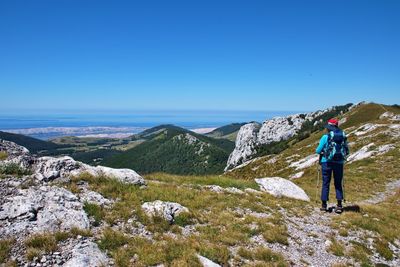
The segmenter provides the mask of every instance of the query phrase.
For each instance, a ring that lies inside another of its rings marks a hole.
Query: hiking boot
[[[326,201],[322,201],[322,205],[320,209],[320,211],[322,211],[326,212],[328,210],[327,207],[327,202]]]
[[[327,212],[328,210],[328,208],[323,206],[321,208],[320,206],[320,211]]]
[[[337,206],[335,209],[335,213],[340,214],[343,212],[343,207],[341,206]]]

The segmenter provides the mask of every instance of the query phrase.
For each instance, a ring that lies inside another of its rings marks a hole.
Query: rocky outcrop
[[[240,128],[236,141],[234,151],[230,154],[225,171],[227,171],[253,158],[257,153],[257,147],[279,141],[286,140],[296,135],[306,121],[311,121],[329,111],[330,109],[306,114],[297,114],[284,117],[278,117],[264,121],[261,125],[255,122],[246,124]]]
[[[278,177],[269,177],[265,178],[255,179],[256,183],[260,186],[260,190],[267,192],[272,195],[278,197],[285,197],[292,198],[305,201],[310,201],[310,199],[303,189],[298,186],[292,182],[286,179]]]
[[[12,189],[2,188],[2,193],[4,197],[1,202],[0,215],[0,236],[13,236],[22,233],[30,233],[50,231],[69,230],[75,227],[85,229],[89,228],[89,220],[83,209],[83,205],[75,195],[65,189],[54,186],[36,186],[26,189],[20,189],[13,191],[10,196],[6,196]]]
[[[387,111],[380,115],[379,119],[387,119],[393,121],[400,121],[400,115],[396,114],[395,114],[392,112]]]
[[[116,179],[126,183],[140,185],[145,184],[144,179],[134,171],[129,169],[117,169],[101,166],[91,166],[75,160],[72,158],[67,156],[61,157],[40,157],[38,158],[30,154],[27,149],[12,142],[0,140],[0,151],[5,151],[9,157],[1,164],[15,163],[26,169],[32,170],[33,176],[38,180],[47,182],[59,178],[63,178],[67,179],[71,176],[76,176],[82,173],[88,173],[95,176],[102,175]]]
[[[374,149],[375,145],[374,143],[370,143],[370,144],[364,146],[354,153],[349,156],[347,160],[350,163],[375,156],[381,155],[386,153],[395,148],[395,145],[391,144],[382,145],[375,148]]]
[[[257,138],[258,133],[260,130],[261,125],[257,122],[253,122],[244,125],[241,127],[237,135],[234,151],[230,154],[225,171],[226,171],[249,160],[256,152],[256,148],[258,143]]]
[[[170,202],[166,202],[158,200],[157,200],[153,202],[147,202],[142,204],[142,208],[147,215],[151,217],[152,216],[161,216],[169,222],[172,223],[174,222],[174,218],[180,214],[181,213],[190,211],[187,208],[183,206],[178,203]]]
[[[315,154],[312,154],[298,161],[294,162],[293,162],[288,166],[297,170],[301,170],[309,167],[313,165],[318,162],[319,158],[319,155]]]
[[[35,158],[29,153],[29,150],[12,142],[0,139],[0,151],[6,152],[7,156],[6,160],[2,161],[0,161],[0,164],[14,163],[19,165],[23,168],[28,169],[35,162]]]

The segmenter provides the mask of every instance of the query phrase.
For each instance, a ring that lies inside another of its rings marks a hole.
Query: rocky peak
[[[256,151],[256,147],[258,143],[258,133],[260,130],[261,125],[256,122],[252,122],[242,126],[238,132],[234,151],[230,154],[227,165],[225,171],[234,167],[250,159],[250,158]]]
[[[261,124],[254,122],[243,125],[240,129],[235,144],[235,150],[230,154],[225,171],[229,170],[252,159],[257,152],[257,147],[279,141],[286,140],[297,134],[304,124],[307,121],[311,122],[326,113],[331,112],[334,108],[333,106],[332,108],[304,114],[296,114],[283,117],[276,117],[265,121]],[[316,123],[320,121],[315,121]]]

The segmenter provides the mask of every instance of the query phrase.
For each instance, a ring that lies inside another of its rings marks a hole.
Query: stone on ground
[[[198,254],[197,255],[197,256],[200,262],[203,266],[204,267],[221,267],[220,265],[210,260],[209,259]]]
[[[282,196],[296,199],[306,201],[310,201],[310,199],[303,189],[298,186],[292,182],[286,179],[279,177],[269,177],[263,178],[255,179],[256,183],[260,186],[260,190],[267,192],[274,196],[278,197],[282,197]]]
[[[161,216],[169,222],[172,223],[174,222],[174,218],[183,212],[190,212],[187,208],[183,206],[178,203],[170,202],[166,202],[158,200],[157,200],[153,202],[147,202],[142,204],[142,208],[148,216],[154,216],[158,215]]]

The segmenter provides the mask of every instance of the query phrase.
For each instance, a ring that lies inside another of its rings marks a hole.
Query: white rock
[[[395,114],[392,112],[391,112],[388,111],[384,113],[380,115],[379,119],[388,119],[394,121],[399,121],[400,119],[400,115],[396,114]]]
[[[274,196],[280,197],[282,196],[296,199],[306,201],[310,201],[310,199],[303,189],[298,186],[292,182],[286,179],[278,177],[269,177],[263,178],[255,179],[256,183],[260,186],[260,190],[267,192]]]
[[[363,147],[354,153],[350,154],[350,155],[347,160],[349,162],[360,160],[371,157],[373,155],[373,151],[369,149],[375,144],[373,143],[371,143]]]
[[[233,187],[227,187],[229,188],[225,188],[225,191],[229,193],[236,194],[243,194],[245,193],[241,190],[237,188]]]
[[[85,267],[89,266],[93,267],[108,266],[108,259],[106,255],[100,250],[96,244],[92,242],[89,242],[82,247],[82,244],[78,244],[73,248],[71,258],[62,266],[67,267]]]
[[[302,177],[304,173],[304,171],[299,171],[301,172],[298,172],[290,176],[291,179],[297,179]]]
[[[375,149],[370,149],[375,145],[374,143],[370,143],[349,156],[347,160],[348,160],[349,163],[360,160],[383,154],[395,148],[396,147],[392,144],[381,145]]]
[[[95,204],[101,206],[108,206],[112,204],[113,202],[110,200],[105,198],[100,194],[96,192],[85,189],[84,190],[83,192],[79,194],[80,200],[83,203],[87,202],[88,203]]]
[[[243,163],[248,160],[257,152],[255,151],[257,144],[257,135],[260,128],[260,124],[256,122],[254,122],[243,125],[238,132],[235,144],[235,150],[230,154],[225,171]]]
[[[254,189],[252,188],[246,188],[245,191],[246,193],[255,194],[262,194],[262,192]]]
[[[319,155],[315,154],[312,154],[298,161],[294,162],[293,162],[288,166],[294,168],[297,170],[299,170],[307,168],[315,164],[319,159]]]
[[[284,117],[277,117],[264,121],[262,125],[255,122],[249,123],[242,126],[239,131],[237,137],[234,151],[230,154],[225,171],[228,171],[252,159],[257,153],[257,147],[271,143],[289,139],[299,132],[305,121],[310,121],[323,114],[332,110],[332,108],[321,111],[318,111],[306,114],[296,114]]]
[[[108,177],[114,178],[125,183],[140,185],[141,185],[145,184],[145,180],[138,174],[134,171],[130,169],[118,169],[101,166],[94,167],[89,165],[84,164],[84,167],[82,171],[91,173],[92,174],[96,176],[97,175],[104,175]]]
[[[142,208],[147,215],[150,216],[154,216],[156,215],[161,216],[171,223],[174,222],[174,218],[183,212],[190,212],[187,208],[183,206],[178,203],[170,202],[166,202],[158,200],[156,200],[157,201],[143,203]]]
[[[370,123],[368,123],[361,126],[355,130],[349,133],[349,135],[353,135],[353,134],[357,136],[361,136],[366,134],[372,131],[373,131],[379,127],[385,126],[383,125],[376,124]]]
[[[220,187],[222,186],[214,185],[207,185],[202,187],[205,189],[213,192],[219,193],[223,193],[224,192],[224,188]]]
[[[272,142],[276,142],[287,139],[295,135],[302,125],[305,120],[305,116],[300,116],[300,114],[296,114],[291,116],[283,117],[277,117],[270,120],[265,121],[262,125],[258,134],[258,143],[263,144],[267,144]]]
[[[89,228],[89,221],[87,216],[83,209],[83,205],[74,194],[65,189],[53,186],[43,186],[39,187],[32,187],[28,189],[19,189],[17,195],[6,198],[4,203],[0,209],[0,224],[0,235],[5,234],[17,234],[24,231],[37,232],[64,230],[69,230],[75,227],[85,229]],[[1,225],[7,221],[9,222],[8,228]]]
[[[332,241],[328,239],[328,240],[325,241],[325,245],[327,248],[331,246],[332,245]]]
[[[210,260],[209,259],[198,254],[197,255],[197,256],[200,262],[203,266],[204,267],[221,267],[220,265]]]
[[[12,142],[5,141],[0,139],[0,151],[6,151],[8,155],[8,159],[4,162],[11,162],[16,163],[25,168],[28,168],[33,171],[34,177],[40,181],[48,181],[59,178],[68,178],[71,176],[76,176],[84,172],[90,173],[95,176],[100,175],[111,177],[126,183],[141,185],[145,183],[144,179],[134,171],[129,169],[117,169],[101,166],[91,166],[75,160],[72,158],[67,156],[61,157],[44,157],[36,158],[29,154],[29,152],[26,148],[19,146]]]

